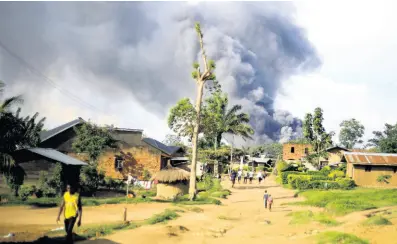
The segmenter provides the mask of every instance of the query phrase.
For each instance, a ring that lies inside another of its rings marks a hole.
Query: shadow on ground
[[[65,241],[65,237],[50,237],[44,236],[46,237],[42,237],[35,241],[27,242],[14,242],[10,241],[8,242],[4,242],[0,240],[0,243],[5,244],[13,244],[17,243],[22,244],[62,244],[66,243]],[[84,240],[84,244],[88,243],[91,244],[120,244],[116,242],[115,242],[105,239],[88,240],[84,237],[76,235],[74,239],[76,241],[73,243],[79,243]]]

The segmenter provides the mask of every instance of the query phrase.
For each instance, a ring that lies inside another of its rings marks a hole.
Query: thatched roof
[[[152,180],[158,180],[159,182],[170,183],[184,180],[188,180],[190,177],[190,173],[186,170],[179,167],[175,167],[168,165],[163,169],[156,173],[152,178]]]

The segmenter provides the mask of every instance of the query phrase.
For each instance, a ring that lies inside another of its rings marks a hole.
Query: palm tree
[[[251,139],[254,132],[252,128],[249,124],[250,119],[248,114],[240,112],[243,106],[239,105],[234,105],[228,111],[228,99],[227,95],[219,92],[215,92],[212,96],[207,99],[204,109],[204,114],[203,119],[205,124],[206,124],[204,133],[208,137],[212,137],[215,143],[215,148],[221,143],[222,135],[225,133],[241,136],[245,139]]]

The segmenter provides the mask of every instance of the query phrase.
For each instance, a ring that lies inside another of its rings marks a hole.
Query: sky
[[[397,120],[397,113],[393,112],[397,103],[397,74],[395,70],[396,61],[392,54],[397,51],[397,29],[393,27],[397,17],[393,11],[397,3],[389,2],[360,2],[358,5],[356,1],[338,2],[315,1],[296,4],[298,22],[306,29],[309,39],[316,47],[323,61],[322,67],[308,75],[292,77],[284,84],[284,91],[277,97],[276,106],[291,111],[297,116],[302,118],[306,112],[313,111],[315,107],[320,106],[324,111],[324,124],[327,130],[331,130],[337,133],[334,139],[338,138],[339,126],[340,122],[346,119],[356,118],[366,127],[365,139],[372,138],[372,131],[383,129],[385,123],[395,124]]]
[[[268,4],[252,7],[238,4],[216,3],[219,12],[203,11],[212,6],[205,3],[170,5],[166,9],[151,5],[138,8],[128,6],[126,16],[112,25],[100,21],[115,18],[112,14],[124,10],[120,7],[98,7],[96,14],[83,18],[78,14],[85,11],[72,5],[49,7],[44,18],[37,6],[33,5],[17,11],[23,17],[23,11],[34,16],[30,19],[32,27],[20,34],[26,20],[21,17],[12,23],[0,20],[0,29],[4,34],[0,41],[4,42],[38,70],[40,74],[25,67],[0,48],[0,78],[7,83],[7,95],[21,94],[27,99],[22,109],[28,113],[36,111],[47,118],[46,127],[51,128],[79,117],[103,124],[113,124],[119,127],[143,129],[146,135],[161,140],[170,132],[166,123],[167,110],[180,97],[194,97],[194,83],[186,83],[190,78],[189,61],[197,52],[194,33],[189,29],[192,23],[186,13],[191,13],[209,26],[208,52],[217,58],[219,71],[217,75],[223,78],[223,88],[231,94],[233,103],[242,103],[255,121],[254,127],[263,132],[264,137],[258,137],[261,143],[270,137],[280,139],[281,135],[270,135],[271,130],[283,128],[291,137],[300,131],[295,117],[300,118],[320,105],[324,112],[326,131],[335,131],[337,140],[340,122],[345,119],[356,118],[366,127],[365,139],[370,139],[372,130],[381,130],[385,123],[397,123],[397,113],[392,112],[397,101],[397,86],[393,55],[397,50],[397,31],[393,26],[397,17],[393,17],[394,2],[365,3],[313,2],[286,4]],[[263,20],[269,27],[259,34],[254,32],[257,23],[246,16],[273,16]],[[272,99],[271,106],[263,108],[257,106],[255,102],[264,101],[265,95]],[[280,38],[290,41],[283,45],[273,40],[272,32],[277,32]],[[125,23],[131,23],[134,34],[124,34],[126,29]],[[143,29],[134,24],[135,18],[141,17]],[[265,121],[272,128],[267,131],[259,126]],[[221,46],[231,47],[221,52],[216,50]],[[218,16],[235,23],[230,26]],[[248,61],[250,52],[257,61]],[[160,27],[148,33],[152,25]],[[12,13],[14,7],[8,6],[8,12]],[[47,25],[45,33],[39,26]],[[294,49],[288,48],[291,41]],[[228,73],[237,73],[232,78]]]

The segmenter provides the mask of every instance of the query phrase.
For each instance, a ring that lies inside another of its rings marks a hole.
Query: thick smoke
[[[316,68],[320,62],[314,49],[307,39],[303,30],[296,26],[293,19],[293,7],[285,3],[241,3],[237,2],[221,3],[207,2],[192,6],[185,3],[103,2],[1,2],[0,7],[0,41],[44,73],[52,72],[67,67],[96,77],[95,84],[81,82],[82,86],[90,86],[91,91],[99,91],[110,100],[117,99],[119,89],[127,90],[148,110],[162,117],[166,116],[169,108],[179,99],[188,96],[194,99],[195,83],[190,79],[191,65],[198,55],[197,38],[194,29],[194,22],[198,20],[202,23],[208,56],[216,60],[217,65],[216,74],[224,89],[230,95],[232,103],[242,104],[251,117],[252,124],[256,132],[255,141],[260,142],[273,140],[284,141],[301,135],[301,121],[285,111],[274,110],[274,98],[279,91],[282,82],[290,76]],[[35,88],[34,100],[45,99],[46,88],[38,88],[38,78],[33,79],[28,71],[4,52],[0,51],[0,79],[7,81],[10,86]],[[73,88],[64,83],[62,87]]]

